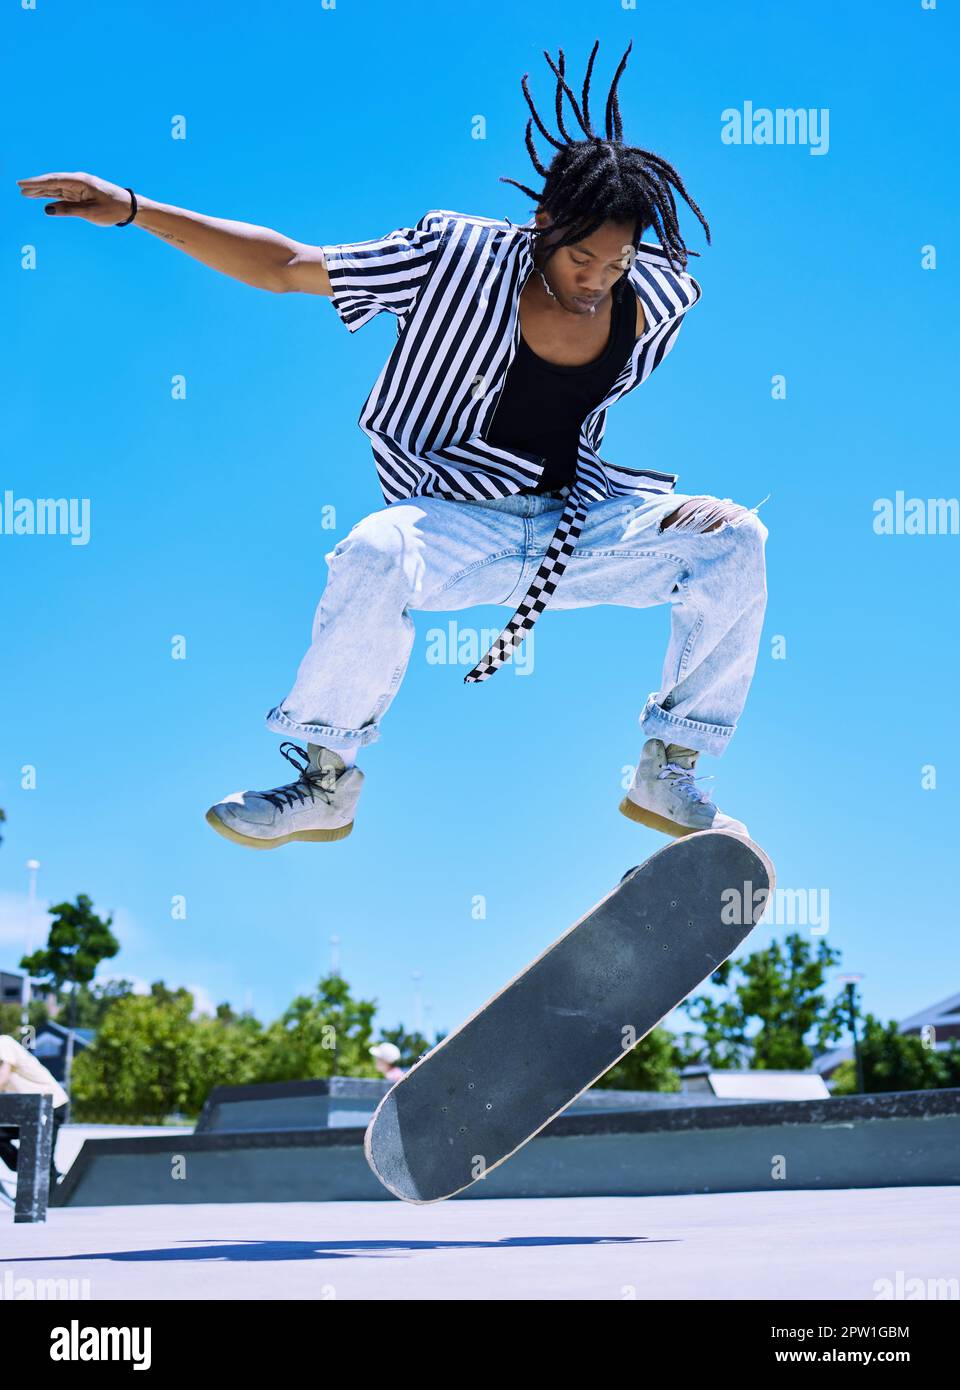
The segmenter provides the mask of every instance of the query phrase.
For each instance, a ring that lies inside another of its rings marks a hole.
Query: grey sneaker
[[[679,755],[669,761],[663,741],[649,738],[643,746],[640,759],[630,787],[618,809],[630,819],[676,837],[704,830],[724,830],[750,838],[745,824],[720,812],[709,796],[695,785],[697,781],[710,779],[694,778],[693,771],[694,756]]]
[[[231,841],[256,849],[268,849],[294,841],[325,841],[342,839],[352,831],[355,808],[365,776],[357,766],[346,768],[342,758],[333,750],[311,744],[305,749],[289,741],[280,746],[281,753],[301,773],[295,782],[267,791],[235,792],[207,810],[206,819],[213,829]]]

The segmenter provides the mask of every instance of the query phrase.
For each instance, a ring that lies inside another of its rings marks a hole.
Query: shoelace
[[[693,785],[695,781],[706,780],[714,780],[713,774],[703,777],[694,777],[692,770],[669,762],[658,774],[658,780],[670,780],[671,784],[678,792],[689,800],[699,803],[708,803],[710,799],[705,792]]]
[[[280,747],[280,753],[301,773],[296,781],[269,792],[261,793],[262,797],[279,809],[284,809],[296,802],[303,803],[308,798],[315,802],[317,791],[329,805],[330,795],[336,789],[336,774],[333,768],[316,769],[311,767],[307,750],[291,742],[284,742]],[[300,762],[292,753],[299,754],[304,761]]]

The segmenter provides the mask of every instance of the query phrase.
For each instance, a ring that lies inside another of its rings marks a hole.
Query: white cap
[[[388,1042],[382,1042],[370,1047],[369,1051],[372,1056],[389,1064],[395,1065],[400,1059],[401,1055],[400,1049],[395,1044]]]

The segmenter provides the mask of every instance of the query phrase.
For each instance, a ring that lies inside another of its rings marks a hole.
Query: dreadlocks
[[[633,247],[639,246],[644,230],[653,226],[673,268],[684,270],[688,256],[700,254],[687,250],[680,232],[672,184],[699,219],[710,245],[710,229],[697,204],[689,197],[675,168],[658,155],[622,143],[622,124],[616,88],[632,47],[632,39],[618,66],[605,105],[605,139],[593,132],[589,110],[589,90],[593,66],[600,40],[594,42],[582,90],[582,110],[565,79],[565,57],[561,48],[557,65],[545,50],[544,56],[556,76],[555,114],[562,141],[555,139],[545,127],[530,96],[525,73],[521,86],[532,116],[526,124],[526,146],[533,165],[546,182],[541,194],[516,181],[501,177],[501,181],[515,185],[551,216],[554,227],[563,229],[558,240],[547,247],[547,258],[561,247],[586,238],[605,221],[636,221]],[[547,169],[541,164],[532,136],[532,124],[557,151]],[[564,124],[563,95],[567,96],[577,121],[587,139],[572,139]]]

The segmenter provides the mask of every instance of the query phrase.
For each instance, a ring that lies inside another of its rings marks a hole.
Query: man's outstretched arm
[[[131,226],[138,226],[212,268],[252,286],[277,293],[293,291],[330,296],[332,292],[321,248],[301,243],[263,226],[223,219],[158,202],[137,193],[138,212]],[[131,214],[131,194],[123,187],[83,172],[47,174],[17,181],[23,196],[51,200],[45,210],[51,215],[78,217],[99,226],[115,226]]]

